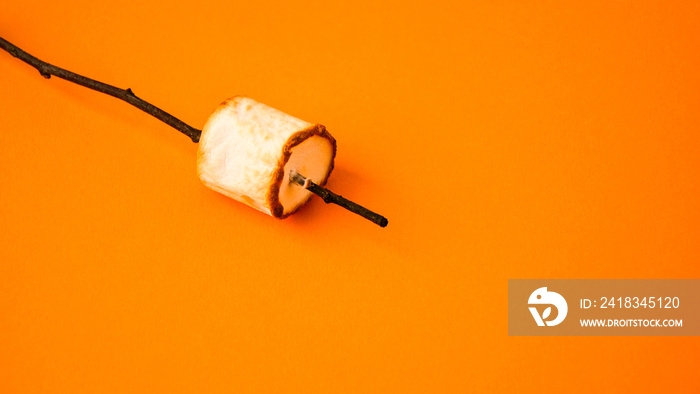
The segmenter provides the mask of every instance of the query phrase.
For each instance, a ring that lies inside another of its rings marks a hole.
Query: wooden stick
[[[329,190],[316,184],[307,178],[293,170],[290,173],[290,181],[305,188],[323,199],[325,203],[333,203],[338,205],[373,222],[381,227],[386,227],[388,223],[388,219],[341,196],[332,192]]]
[[[52,75],[77,84],[109,95],[125,101],[171,126],[191,138],[194,143],[199,142],[202,131],[192,127],[157,107],[137,97],[130,88],[126,90],[88,78],[45,62],[31,55],[4,39],[0,36],[0,47],[15,57],[37,69],[42,76],[49,79]],[[322,198],[327,203],[334,203],[371,221],[382,227],[386,227],[388,223],[387,219],[314,183],[300,174],[293,171],[290,175],[291,180],[301,186]]]
[[[29,54],[11,43],[0,37],[0,47],[15,57],[37,69],[42,76],[48,79],[53,75],[63,79],[80,85],[109,95],[125,101],[171,126],[189,137],[193,142],[197,143],[201,135],[201,131],[188,125],[177,118],[155,106],[137,97],[130,88],[125,90],[80,75],[52,65],[41,60]]]

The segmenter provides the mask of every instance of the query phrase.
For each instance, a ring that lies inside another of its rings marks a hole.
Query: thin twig
[[[122,89],[77,74],[52,65],[41,60],[29,54],[11,43],[0,37],[0,47],[15,57],[37,69],[41,75],[48,79],[53,75],[60,78],[109,95],[121,99],[164,122],[191,138],[194,143],[198,142],[202,131],[192,127],[166,112],[143,100],[136,96],[131,89]]]
[[[325,203],[333,203],[338,205],[373,222],[381,227],[386,227],[389,221],[384,217],[345,198],[323,187],[316,184],[307,178],[293,170],[290,174],[290,180],[296,184],[305,188],[323,199]]]

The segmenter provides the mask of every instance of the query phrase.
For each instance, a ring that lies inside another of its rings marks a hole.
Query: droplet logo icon
[[[568,306],[566,300],[559,294],[555,292],[547,291],[547,287],[541,287],[534,291],[530,296],[528,300],[529,305],[550,305],[543,312],[541,317],[536,307],[530,306],[529,309],[538,326],[555,326],[561,323],[566,317],[568,310]],[[552,313],[552,306],[554,306],[557,310],[556,318],[552,320],[546,320]]]

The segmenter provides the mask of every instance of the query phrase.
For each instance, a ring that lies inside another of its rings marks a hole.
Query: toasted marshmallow
[[[220,104],[205,124],[199,143],[198,156],[198,173],[202,182],[208,187],[276,218],[284,218],[294,213],[310,199],[311,192],[289,181],[289,175],[292,169],[320,185],[324,185],[333,169],[336,146],[335,140],[322,125],[308,123],[246,97],[236,96]]]

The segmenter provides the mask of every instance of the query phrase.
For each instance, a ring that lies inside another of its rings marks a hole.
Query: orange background
[[[130,3],[69,0],[58,2],[5,2],[0,13],[0,35],[39,58],[65,68],[127,89],[200,129],[217,104],[235,94],[246,95],[305,120],[325,124],[338,141],[339,151],[329,188],[389,217],[385,230],[316,198],[292,218],[280,222],[203,187],[195,174],[196,146],[175,130],[120,101],[55,78],[43,80],[36,70],[3,52],[0,56],[0,221],[0,392],[414,392],[585,390],[699,391],[700,348],[697,337],[507,337],[507,278],[699,278],[700,182],[700,2],[491,2],[383,2],[137,1]]]

